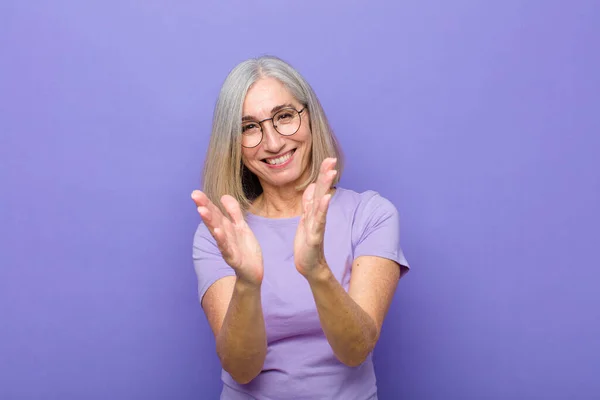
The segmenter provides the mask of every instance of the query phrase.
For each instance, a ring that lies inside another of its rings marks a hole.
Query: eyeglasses
[[[284,108],[274,114],[272,118],[265,119],[261,121],[246,121],[242,123],[242,147],[251,148],[258,146],[261,142],[263,138],[263,131],[262,124],[267,121],[271,121],[275,130],[280,134],[284,136],[290,136],[296,133],[299,129],[301,125],[301,113],[307,108],[305,107],[298,111],[293,108]]]

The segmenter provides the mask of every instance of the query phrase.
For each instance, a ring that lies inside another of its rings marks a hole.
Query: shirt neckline
[[[273,218],[265,217],[254,214],[250,212],[246,212],[246,217],[247,221],[253,221],[266,223],[273,224],[284,225],[289,224],[296,223],[300,220],[301,216],[300,215],[291,217],[279,218]],[[341,189],[341,188],[336,186],[334,192],[330,201],[329,210],[336,200]]]

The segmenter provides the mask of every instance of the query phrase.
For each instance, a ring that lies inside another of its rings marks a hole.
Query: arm
[[[347,293],[336,279],[327,265],[323,265],[312,274],[306,276],[313,293],[321,324],[327,339],[337,358],[343,363],[349,366],[359,366],[374,348],[378,340],[383,322],[390,304],[400,276],[400,266],[395,262],[387,259],[371,256],[361,256],[354,261],[349,291]]]
[[[334,353],[340,361],[349,366],[356,366],[362,363],[377,343],[382,325],[401,274],[400,263],[392,260],[400,259],[397,246],[397,222],[394,211],[389,210],[391,203],[373,207],[376,212],[361,213],[368,218],[361,230],[363,234],[355,251],[358,255],[353,264],[349,292],[347,293],[333,275],[326,262],[323,245],[327,211],[331,197],[329,193],[336,172],[333,168],[336,159],[327,159],[322,163],[320,172],[316,182],[309,185],[303,195],[303,213],[300,220],[294,243],[294,253],[296,268],[308,281],[314,297],[323,330]],[[395,258],[376,257],[372,252],[388,255]]]
[[[267,351],[267,344],[264,319],[261,305],[260,286],[252,285],[234,277],[227,277],[219,280],[208,289],[203,299],[202,304],[208,320],[215,336],[217,353],[224,370],[228,372],[237,383],[244,384],[249,382],[261,372]]]
[[[211,284],[202,297],[202,306],[215,336],[217,353],[223,367],[238,383],[247,384],[261,372],[266,354],[267,344],[264,319],[261,306],[261,286],[264,272],[262,254],[259,243],[244,219],[239,204],[232,196],[222,196],[221,201],[228,215],[223,214],[208,198],[205,194],[195,190],[192,195],[200,215],[215,242],[204,240],[203,249],[197,249],[195,258],[197,271],[201,277],[205,267],[226,263],[235,272],[235,276],[222,277]]]

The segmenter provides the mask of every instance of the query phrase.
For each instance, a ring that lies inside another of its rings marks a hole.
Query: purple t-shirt
[[[267,353],[262,372],[252,381],[244,386],[236,383],[226,371],[222,371],[223,388],[221,399],[233,400],[244,399],[325,399],[364,400],[377,398],[376,379],[371,355],[358,367],[346,367],[335,356],[322,330],[313,296],[308,282],[294,267],[293,244],[299,218],[271,219],[248,214],[246,220],[262,247],[264,263],[264,275],[261,292],[268,344]],[[359,193],[339,187],[332,197],[327,216],[325,239],[325,254],[328,265],[344,289],[348,290],[353,259],[365,255],[384,257],[409,267],[400,246],[398,212],[392,203],[374,191]],[[224,262],[214,240],[204,224],[200,223],[194,238],[193,255],[195,269],[198,279],[200,300],[214,282],[223,277],[234,275],[234,271]]]

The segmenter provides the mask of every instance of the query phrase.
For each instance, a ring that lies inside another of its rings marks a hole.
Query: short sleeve
[[[204,224],[200,223],[194,236],[193,245],[193,262],[198,281],[198,290],[200,303],[203,297],[210,286],[223,277],[234,276],[235,272],[224,260],[217,246],[216,242]]]
[[[361,193],[362,198],[357,208],[352,229],[352,233],[354,245],[354,259],[363,256],[376,256],[392,260],[405,267],[404,272],[410,267],[405,257],[400,244],[400,229],[399,214],[395,206],[388,200],[377,193],[372,191]]]

